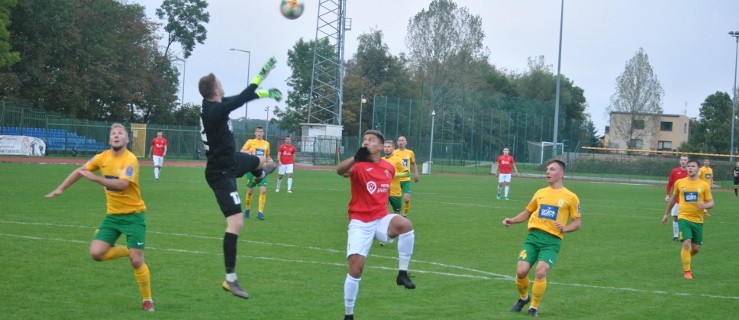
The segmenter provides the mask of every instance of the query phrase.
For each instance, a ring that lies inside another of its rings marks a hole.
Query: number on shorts
[[[238,204],[237,205],[241,203],[240,200],[240,198],[238,192],[234,192],[230,193],[230,195],[232,198],[234,202],[234,204]]]
[[[519,255],[520,260],[521,259],[525,259],[524,260],[527,258],[527,254],[526,250],[522,250]]]

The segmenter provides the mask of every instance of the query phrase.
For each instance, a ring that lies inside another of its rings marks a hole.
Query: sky
[[[700,105],[706,97],[718,91],[730,93],[734,85],[737,41],[727,33],[733,30],[739,31],[739,0],[565,0],[560,71],[583,90],[588,104],[587,110],[601,135],[608,122],[606,111],[616,87],[616,79],[624,70],[627,61],[643,48],[664,91],[662,107],[665,114],[686,114],[690,117],[698,117]],[[185,64],[177,65],[184,72],[184,102],[202,104],[202,99],[196,88],[199,78],[212,72],[222,81],[226,95],[237,94],[248,85],[247,75],[254,76],[270,56],[275,56],[279,64],[261,86],[278,88],[286,94],[289,89],[285,82],[292,72],[286,63],[287,53],[299,39],[315,40],[319,1],[304,1],[306,10],[300,18],[291,21],[281,16],[278,0],[210,0],[209,5],[210,21],[206,26],[208,33],[204,44],[198,44]],[[489,61],[499,69],[514,72],[526,72],[528,58],[543,55],[555,74],[558,67],[558,57],[561,1],[549,0],[455,0],[458,5],[481,17],[485,34],[484,44],[490,51]],[[430,5],[431,0],[347,0],[346,14],[351,20],[351,29],[346,32],[345,57],[348,61],[355,54],[359,35],[380,29],[392,54],[406,53],[405,36],[409,19]],[[234,111],[232,118],[243,117],[245,109],[249,118],[267,119],[267,108],[285,104],[266,100],[248,103],[248,108]],[[145,6],[149,19],[162,23],[153,13],[163,0],[128,0]],[[231,47],[251,52],[230,51]],[[175,44],[175,52],[182,52]]]

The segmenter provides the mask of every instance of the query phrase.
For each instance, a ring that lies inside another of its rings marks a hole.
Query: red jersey
[[[164,150],[168,143],[166,138],[157,138],[159,137],[152,139],[151,145],[153,148],[153,153],[151,153],[155,156],[164,156]]]
[[[669,177],[668,175],[668,180],[666,194],[671,196],[672,192],[672,188],[675,182],[680,179],[684,178],[688,176],[688,174],[687,170],[683,170],[681,167],[677,167],[671,170]]]
[[[511,174],[512,170],[512,167],[515,162],[513,157],[509,155],[502,155],[497,158],[498,165],[498,169],[499,173],[504,174]]]
[[[394,167],[388,161],[380,161],[379,163],[369,162],[363,162],[355,163],[352,168],[350,173],[351,193],[351,199],[348,206],[348,210],[349,218],[367,222],[382,218],[388,214],[387,206],[389,197],[389,190],[391,185],[391,181],[395,173]]]
[[[296,149],[294,145],[283,144],[279,146],[278,151],[280,164],[293,164],[294,162],[295,155]]]

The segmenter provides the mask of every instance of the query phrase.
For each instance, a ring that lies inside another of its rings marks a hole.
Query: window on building
[[[632,124],[634,129],[635,129],[639,130],[644,129],[645,125],[645,121],[643,120],[633,120],[633,122]]]
[[[670,141],[658,141],[658,150],[672,150],[672,142]]]
[[[672,131],[673,129],[673,123],[671,122],[664,121],[660,122],[660,130],[663,131]]]
[[[632,149],[642,149],[643,147],[643,140],[641,139],[631,139],[630,145]]]

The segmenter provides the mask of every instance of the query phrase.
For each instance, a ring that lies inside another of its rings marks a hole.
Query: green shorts
[[[146,236],[146,230],[147,226],[144,212],[140,213],[122,214],[107,214],[94,234],[93,239],[103,241],[114,247],[116,240],[123,234],[127,235],[127,248],[144,249]]]
[[[409,180],[407,181],[400,181],[401,191],[402,189],[402,194],[410,194],[411,192],[411,181]]]
[[[268,182],[268,178],[266,177],[261,181],[258,183],[255,182],[254,175],[250,172],[246,174],[247,182],[247,187],[249,188],[253,188],[257,186],[262,186],[266,187]]]
[[[697,223],[684,219],[678,219],[679,235],[679,239],[681,242],[687,239],[691,239],[691,243],[698,245],[702,245],[703,235],[703,223]]]
[[[402,205],[403,200],[402,196],[390,196],[389,198],[389,202],[394,212],[400,212]]]
[[[551,267],[556,263],[561,244],[562,239],[546,232],[536,229],[529,231],[518,257],[518,261],[527,261],[532,267],[538,261],[543,261]]]

